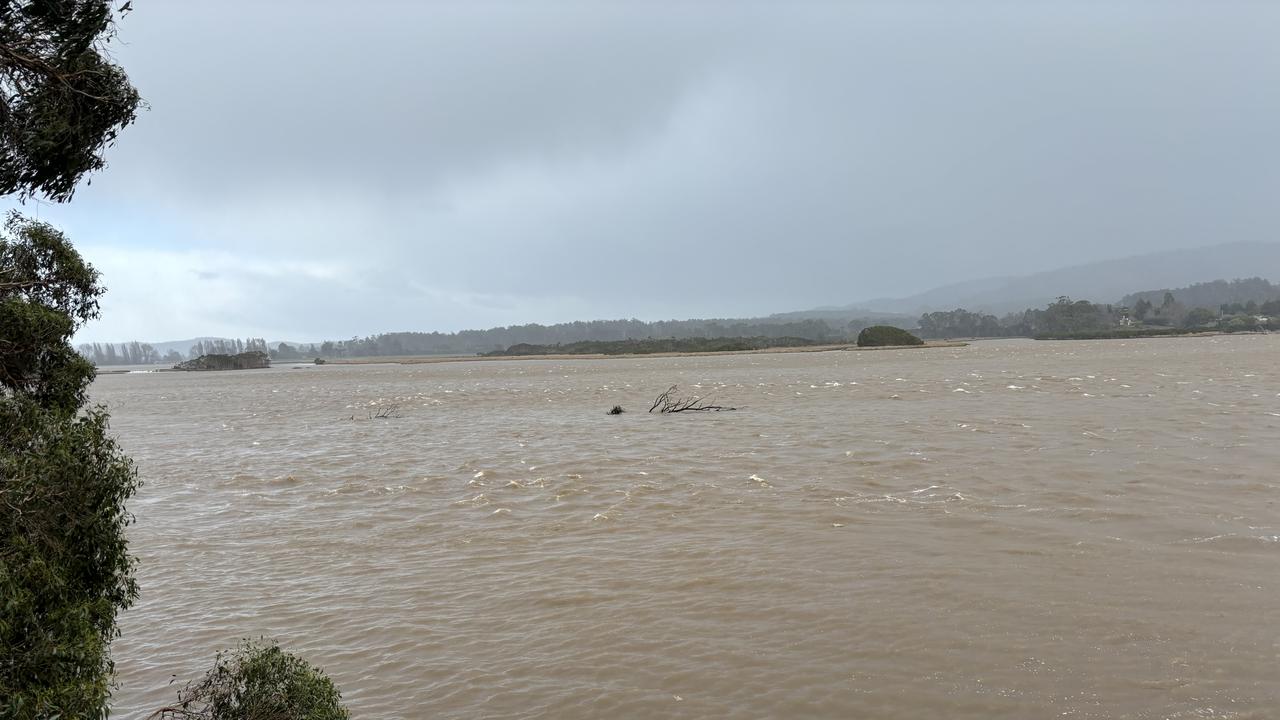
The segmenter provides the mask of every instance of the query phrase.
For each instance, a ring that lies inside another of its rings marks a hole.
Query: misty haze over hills
[[[556,13],[533,4],[393,3],[355,14],[347,3],[244,3],[254,23],[221,3],[153,2],[122,26],[119,58],[152,106],[110,151],[111,170],[77,191],[75,203],[41,209],[41,218],[67,230],[108,286],[100,318],[85,326],[77,341],[202,336],[318,339],[416,328],[448,330],[592,318],[746,317],[905,295],[968,278],[1009,277],[1112,257],[1224,242],[1277,240],[1275,128],[1280,106],[1274,86],[1278,3],[733,3],[686,3],[656,13],[650,3],[575,4]],[[236,38],[236,49],[213,62],[190,47]],[[954,305],[982,292],[907,304],[907,310]],[[335,104],[333,79],[356,96]],[[271,67],[271,83],[243,82]]]
[[[232,338],[209,336],[203,336],[182,340],[171,340],[149,343],[159,354],[163,355],[174,352],[187,356],[197,343],[202,343],[231,340]],[[268,339],[267,344],[273,348],[282,342],[295,347],[308,345],[312,343],[274,339]]]
[[[1236,278],[1257,277],[1280,279],[1280,244],[1243,242],[1191,249],[1167,251],[1083,264],[1022,276],[988,278],[948,284],[910,297],[872,299],[844,306],[777,313],[764,318],[682,319],[652,321],[583,319],[575,322],[544,325],[534,323],[442,334],[429,327],[406,327],[379,337],[379,343],[405,343],[405,354],[421,352],[467,353],[500,349],[517,342],[553,343],[651,337],[708,337],[793,335],[806,338],[837,337],[853,325],[862,326],[876,322],[912,328],[922,313],[959,308],[996,315],[1044,307],[1061,295],[1103,303],[1119,303],[1135,294]],[[196,342],[227,338],[204,337],[151,343],[162,355],[172,350],[186,355]],[[312,342],[320,346],[323,340],[285,343],[308,352]],[[821,327],[803,324],[822,320]],[[268,344],[274,349],[281,341],[271,340]],[[379,354],[398,354],[385,348]]]
[[[1183,286],[1220,279],[1231,279],[1258,276],[1273,280],[1280,278],[1280,243],[1240,242],[1197,248],[1166,251],[1078,265],[1022,276],[988,278],[949,284],[915,295],[899,298],[877,298],[854,303],[843,309],[847,312],[876,311],[918,315],[925,312],[959,308],[996,314],[1019,311],[1029,307],[1042,307],[1062,295],[1104,303],[1116,302],[1130,293],[1158,288]],[[823,307],[818,312],[835,310]]]

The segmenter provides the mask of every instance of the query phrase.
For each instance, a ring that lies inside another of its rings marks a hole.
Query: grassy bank
[[[1033,336],[1037,340],[1080,340],[1103,339],[1132,339],[1152,337],[1193,336],[1207,336],[1227,334],[1232,334],[1238,332],[1258,332],[1254,330],[1245,330],[1237,331],[1213,329],[1209,330],[1202,328],[1166,328],[1132,329],[1119,328],[1115,329],[1088,331],[1081,331],[1066,333],[1043,333]]]

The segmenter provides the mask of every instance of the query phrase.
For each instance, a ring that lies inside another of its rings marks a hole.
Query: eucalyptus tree
[[[104,151],[115,141],[120,130],[133,122],[142,101],[125,72],[113,60],[108,49],[115,36],[115,18],[122,12],[128,12],[129,2],[118,12],[108,0],[0,0],[0,195],[41,196],[57,202],[68,201],[85,174],[105,168]]]
[[[57,228],[11,213],[0,233],[0,718],[105,718],[111,686],[110,642],[117,634],[116,615],[136,598],[137,588],[124,531],[130,519],[124,503],[138,487],[136,470],[108,433],[107,410],[85,405],[95,368],[69,345],[73,332],[98,314],[99,277]],[[133,119],[141,103],[137,92],[108,53],[118,15],[129,10],[102,0],[0,0],[0,195],[66,202],[87,174],[105,167],[104,151]]]
[[[12,214],[0,236],[0,599],[0,718],[105,717],[113,667],[107,647],[116,634],[116,615],[138,595],[124,530],[130,519],[124,503],[139,486],[135,468],[108,433],[108,414],[103,407],[86,407],[86,391],[95,374],[93,365],[72,348],[69,341],[75,330],[98,313],[99,277],[56,228]]]

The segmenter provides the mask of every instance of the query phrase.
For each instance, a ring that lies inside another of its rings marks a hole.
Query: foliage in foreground
[[[286,652],[274,643],[245,641],[234,651],[219,654],[214,666],[202,680],[190,684],[178,693],[178,703],[155,712],[151,717],[173,720],[346,720],[350,716],[341,702],[340,693],[324,673],[304,660]]]
[[[114,3],[109,0],[0,0],[0,155],[0,194],[44,195],[57,202],[69,200],[82,176],[105,166],[101,152],[115,140],[120,129],[133,121],[141,100],[123,70],[113,62],[105,47],[114,37]]]
[[[862,329],[857,338],[857,347],[912,346],[924,345],[921,339],[900,328],[884,325],[880,325]]]
[[[0,236],[0,599],[0,718],[105,718],[112,668],[107,645],[117,635],[116,612],[129,606],[137,593],[124,531],[131,518],[123,505],[138,487],[135,467],[108,435],[107,414],[100,408],[81,410],[95,369],[72,349],[68,339],[85,320],[96,317],[101,290],[95,273],[60,232],[50,226],[12,214]]]

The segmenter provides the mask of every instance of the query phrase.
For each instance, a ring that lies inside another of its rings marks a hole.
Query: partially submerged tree
[[[23,197],[42,195],[59,202],[69,200],[82,177],[105,166],[103,151],[116,140],[119,131],[134,120],[141,99],[123,70],[113,62],[106,50],[114,35],[115,9],[109,0],[0,0],[0,195],[19,194]]]
[[[302,659],[288,653],[273,643],[245,641],[233,652],[219,653],[214,667],[199,681],[191,683],[178,693],[177,703],[152,713],[151,719],[184,720],[346,720],[350,715],[342,704],[340,692],[323,672]]]
[[[736,410],[736,408],[723,406],[712,403],[710,399],[700,396],[676,396],[678,386],[674,385],[655,398],[648,412],[663,414],[686,412],[711,412]]]
[[[257,350],[232,355],[214,354],[203,355],[174,365],[174,370],[193,371],[210,371],[233,370],[266,369],[270,367],[271,361],[268,353]]]

